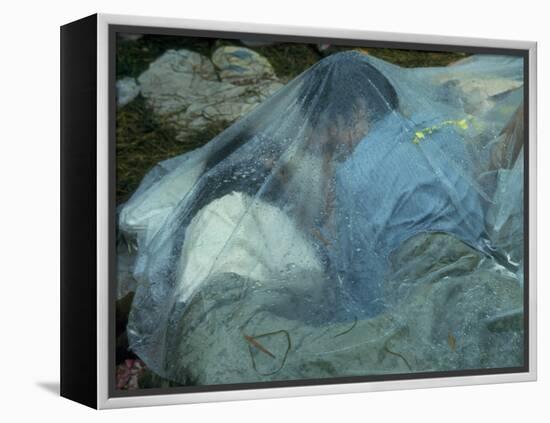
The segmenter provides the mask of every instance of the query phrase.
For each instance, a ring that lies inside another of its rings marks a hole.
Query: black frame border
[[[60,395],[93,408],[97,406],[97,229],[97,15],[92,15],[60,27],[60,101],[60,251]]]
[[[108,144],[109,154],[108,175],[109,217],[108,215],[109,237],[108,323],[109,327],[108,340],[108,398],[120,398],[156,395],[242,390],[323,385],[336,385],[356,383],[489,375],[523,373],[528,373],[530,368],[529,329],[530,316],[529,303],[529,161],[529,118],[530,66],[528,49],[517,49],[410,42],[304,36],[195,29],[108,24],[108,73],[109,135]],[[524,365],[519,367],[475,369],[378,375],[352,376],[316,379],[300,379],[280,381],[258,382],[143,389],[128,391],[116,389],[116,366],[115,362],[116,340],[115,336],[116,264],[116,113],[116,33],[134,33],[146,35],[163,35],[231,39],[242,39],[296,43],[329,43],[335,45],[441,52],[463,52],[475,54],[486,54],[518,56],[523,58],[524,98],[524,289],[523,298],[524,320]]]

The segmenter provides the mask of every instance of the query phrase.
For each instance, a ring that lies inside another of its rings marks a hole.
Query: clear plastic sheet
[[[404,69],[355,51],[330,55],[287,84],[265,102],[198,150],[160,163],[144,179],[140,187],[120,211],[119,229],[138,246],[134,276],[138,282],[128,326],[129,347],[156,373],[179,383],[213,383],[487,367],[503,365],[500,346],[511,349],[512,365],[521,365],[521,338],[519,329],[492,332],[490,327],[521,318],[521,265],[523,246],[523,202],[522,59],[497,56],[474,56],[446,68]],[[453,284],[463,297],[451,299],[448,291]],[[517,341],[506,344],[499,336],[509,337],[512,330]],[[401,353],[390,343],[405,341]]]

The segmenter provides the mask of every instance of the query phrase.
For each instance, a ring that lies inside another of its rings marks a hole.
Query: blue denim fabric
[[[416,126],[398,114],[391,114],[376,125],[338,170],[336,178],[337,193],[339,250],[336,257],[332,258],[338,277],[350,293],[350,301],[366,315],[374,315],[383,310],[382,287],[384,277],[388,270],[390,254],[404,241],[421,232],[444,232],[455,236],[471,246],[483,249],[484,220],[480,197],[469,169],[469,163],[462,134],[452,125],[442,125],[417,143],[413,142],[416,132],[424,128],[438,125],[438,120],[434,118]]]

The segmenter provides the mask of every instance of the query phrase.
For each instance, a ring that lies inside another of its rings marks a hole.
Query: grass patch
[[[116,196],[118,204],[125,201],[135,190],[146,173],[160,161],[182,154],[204,145],[227,127],[229,123],[223,122],[214,122],[202,130],[190,131],[188,136],[182,141],[178,141],[176,135],[176,127],[165,118],[155,114],[142,96],[138,96],[135,100],[118,110],[116,116],[116,162],[117,184]]]
[[[176,50],[185,49],[210,57],[214,50],[223,45],[235,44],[236,42],[232,40],[216,39],[197,37],[189,37],[157,35],[144,35],[143,37],[135,41],[118,38],[116,50],[116,73],[117,79],[127,76],[138,78],[137,77],[148,68],[149,64],[158,58],[168,50],[172,49]]]
[[[306,70],[321,59],[322,57],[315,49],[312,44],[306,44],[282,43],[268,46],[255,47],[251,48],[265,57],[271,64],[276,74],[284,83],[289,81]]]
[[[470,55],[466,53],[456,52],[435,52],[425,51],[405,50],[382,48],[366,48],[369,54],[373,56],[397,65],[404,67],[425,67],[446,66]]]

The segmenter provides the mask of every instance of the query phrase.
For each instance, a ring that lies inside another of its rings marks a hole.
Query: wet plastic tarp
[[[397,280],[390,261],[414,236],[443,233],[520,279],[523,247],[523,122],[523,64],[520,58],[497,56],[474,56],[446,68],[405,69],[354,51],[331,55],[310,68],[200,149],[158,164],[120,211],[119,229],[136,242],[138,255],[134,274],[138,282],[128,328],[130,346],[156,373],[184,384],[186,380],[169,360],[185,360],[173,335],[175,328],[181,327],[188,305],[202,295],[202,287],[236,277],[246,282],[246,290],[267,292],[260,307],[276,316],[316,328],[367,320],[394,313],[403,300],[403,289],[430,275],[429,265],[422,276]],[[215,320],[215,313],[206,312],[188,325],[199,325],[201,319]],[[232,297],[232,302],[247,301],[247,295]],[[398,274],[407,275],[406,262]],[[224,339],[218,332],[210,336]]]

